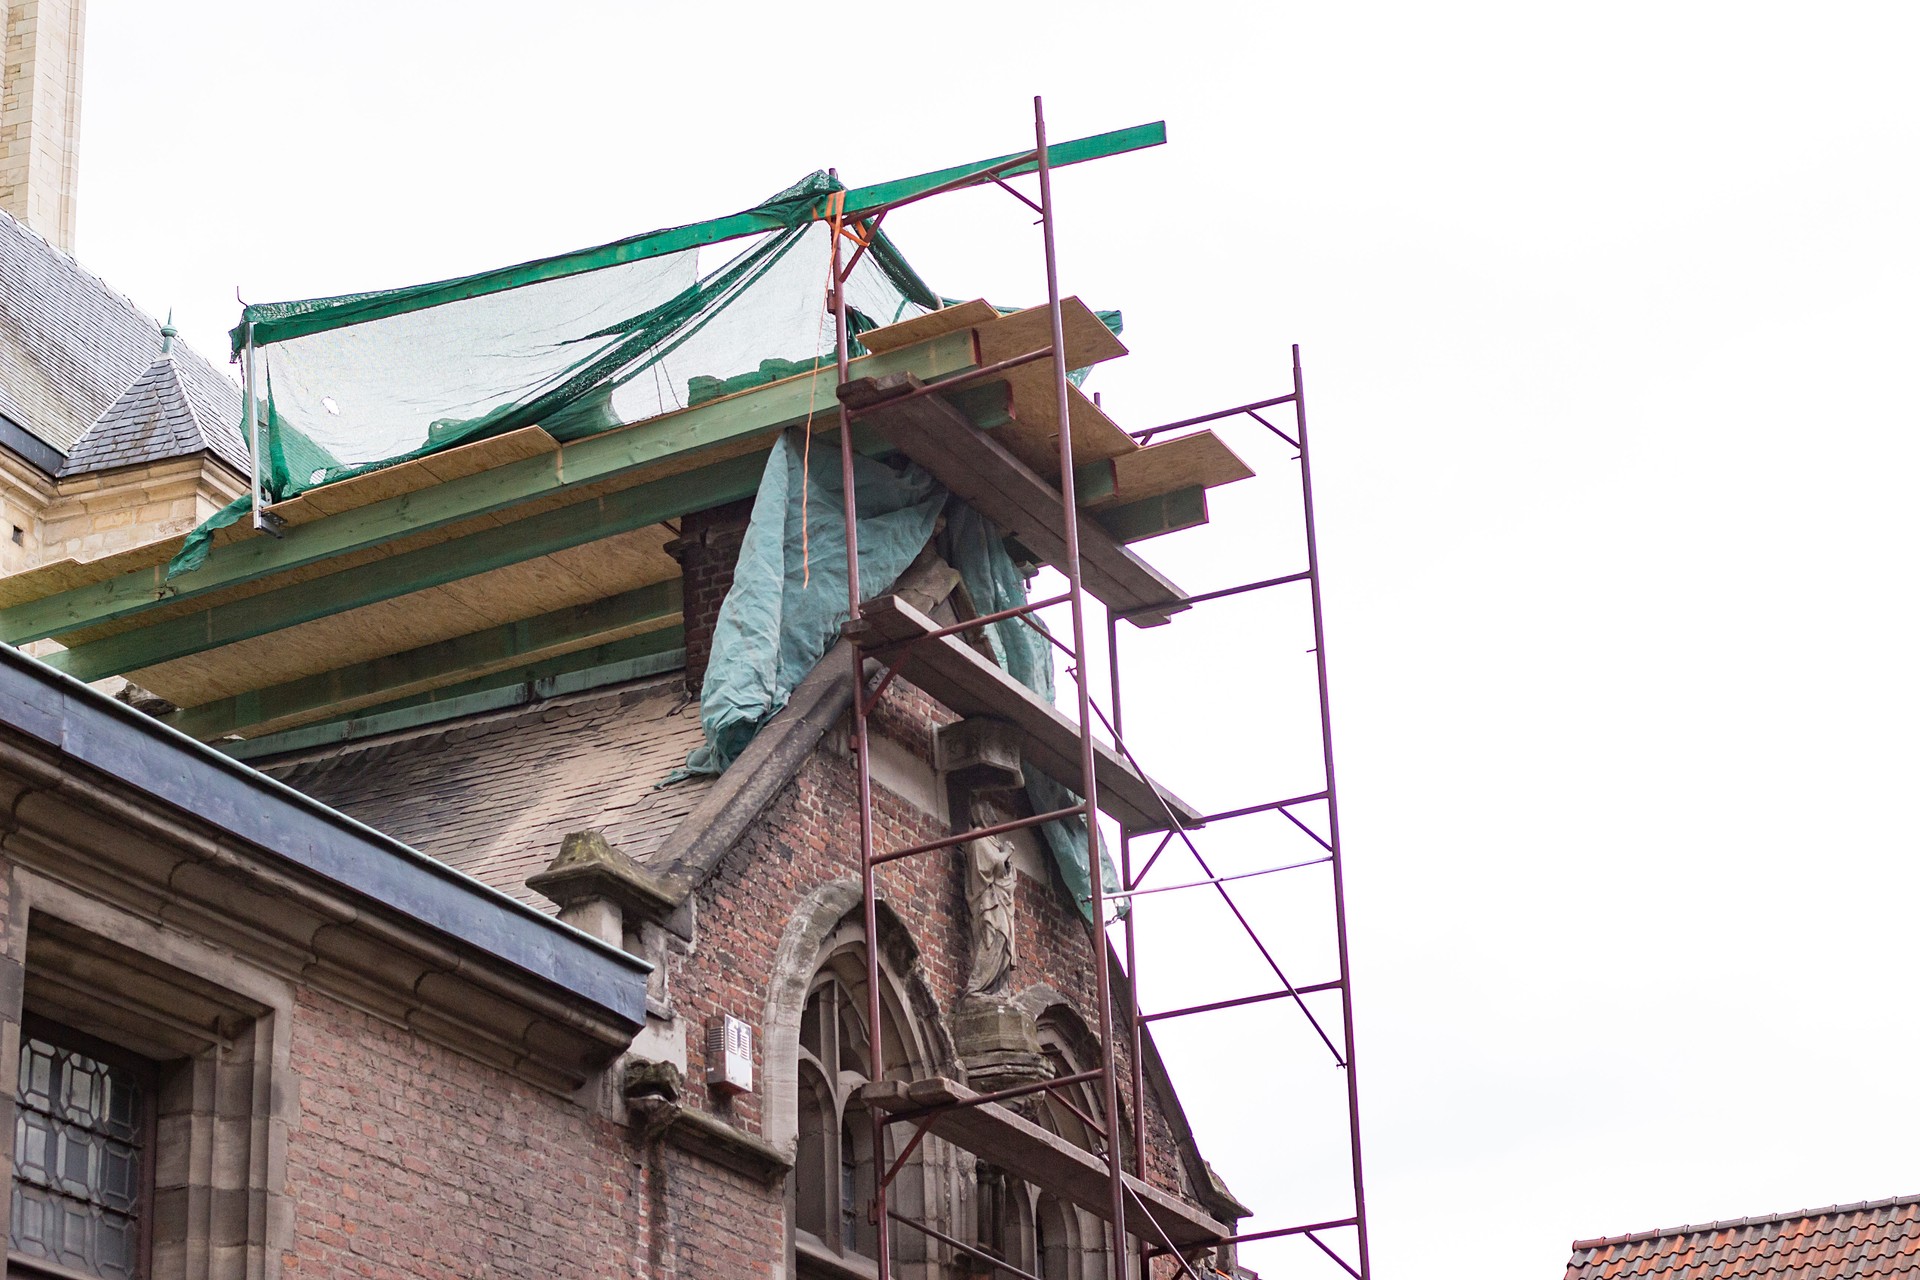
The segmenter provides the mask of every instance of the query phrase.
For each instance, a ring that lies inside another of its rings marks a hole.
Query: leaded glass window
[[[11,1252],[108,1280],[133,1280],[142,1274],[142,1236],[150,1162],[149,1074],[130,1060],[103,1061],[100,1049],[75,1047],[83,1039],[42,1024],[22,1030],[17,1094],[10,1241]]]

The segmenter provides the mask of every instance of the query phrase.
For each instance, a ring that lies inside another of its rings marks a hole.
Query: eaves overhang
[[[650,963],[568,926],[169,728],[7,645],[0,645],[0,725],[55,750],[67,760],[122,784],[383,912],[395,913],[424,926],[457,948],[470,948],[636,1029],[644,1025]]]

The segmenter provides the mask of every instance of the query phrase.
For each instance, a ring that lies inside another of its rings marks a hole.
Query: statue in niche
[[[970,913],[972,964],[965,991],[969,995],[997,995],[1007,988],[1015,962],[1014,921],[1015,878],[1013,842],[1003,835],[978,838],[967,843],[967,897]],[[995,825],[1001,819],[982,801],[976,798],[971,805],[971,822],[977,828]]]

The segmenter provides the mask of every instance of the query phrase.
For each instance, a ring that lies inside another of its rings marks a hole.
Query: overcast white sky
[[[1164,117],[1171,145],[1060,175],[1064,283],[1096,305],[1123,307],[1133,355],[1098,374],[1108,407],[1131,428],[1284,391],[1286,343],[1303,344],[1310,386],[1354,945],[1375,1264],[1380,1276],[1557,1277],[1574,1238],[1920,1191],[1915,974],[1914,484],[1920,449],[1912,384],[1920,271],[1914,9],[1896,5],[1282,5],[659,6],[90,0],[79,256],[211,355],[236,317],[234,287],[258,301],[416,283],[732,211],[829,164],[857,185],[1025,147],[1033,92],[1045,93],[1056,140]],[[1302,614],[1284,601],[1129,639],[1129,717],[1150,767],[1205,806],[1315,787]],[[1163,1035],[1205,1149],[1266,1227],[1342,1210],[1336,1070],[1278,1013],[1189,1024]],[[899,216],[898,243],[939,291],[1015,302],[1040,296],[1037,240],[1011,201],[983,193]],[[1143,907],[1151,1007],[1261,989],[1219,918],[1162,897]],[[1147,547],[1191,589],[1297,565],[1261,535],[1283,529],[1291,491],[1221,492],[1213,529]],[[1296,982],[1325,978],[1324,877],[1249,883]],[[1329,1273],[1309,1252],[1273,1246],[1246,1254],[1268,1277]],[[1222,842],[1217,869],[1251,869],[1302,847]],[[1265,471],[1284,475],[1289,456],[1236,436]]]

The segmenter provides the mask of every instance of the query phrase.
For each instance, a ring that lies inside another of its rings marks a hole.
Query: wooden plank
[[[0,618],[0,640],[15,644],[53,636],[260,579],[600,481],[644,472],[704,466],[733,451],[761,447],[778,429],[802,421],[821,405],[832,406],[837,372],[829,367],[567,444],[554,455],[528,458],[287,530],[282,538],[245,537],[229,546],[217,545],[202,568],[158,585],[152,570],[12,604]],[[856,377],[908,370],[931,380],[975,367],[971,335],[950,334],[919,346],[861,358],[852,365]],[[837,415],[816,415],[816,430],[828,429]]]
[[[295,585],[271,590],[65,650],[48,658],[49,663],[83,681],[136,670],[362,606],[449,583],[489,569],[525,561],[754,494],[764,467],[760,457],[747,455],[708,467],[472,534],[455,541],[387,557]]]
[[[1059,476],[1059,414],[1051,368],[1042,362],[1009,370],[1005,377],[1012,405],[1012,421],[996,432],[1008,450],[1041,475],[1055,482]],[[1141,447],[1080,389],[1070,383],[1067,388],[1072,442],[1072,454],[1076,467],[1100,460],[1116,458]]]
[[[679,577],[679,565],[661,550],[673,535],[664,525],[651,525],[393,599],[380,601],[124,674],[177,706],[193,706],[375,659]]]
[[[1011,534],[1043,560],[1058,567],[1067,561],[1060,491],[1001,444],[1002,431],[987,433],[975,429],[962,414],[933,394],[901,398],[921,385],[908,374],[885,380],[864,380],[846,387],[847,398],[882,435],[1007,534]],[[1133,554],[1086,516],[1079,523],[1082,580],[1087,589],[1112,608],[1133,611],[1165,606],[1159,613],[1141,613],[1135,625],[1157,625],[1182,608],[1183,591]]]
[[[872,353],[888,352],[927,341],[945,334],[986,324],[999,318],[998,311],[982,299],[975,299],[858,335],[858,341]]]
[[[982,365],[992,364],[1051,346],[1051,321],[1048,307],[1039,305],[1001,317],[979,327],[976,334]],[[1128,354],[1125,346],[1089,306],[1075,295],[1062,299],[1062,325],[1067,352],[1067,367],[1073,371]],[[1050,368],[1050,362],[1040,362],[1041,368]]]
[[[177,711],[161,718],[178,730],[204,740],[250,729],[263,733],[427,691],[590,646],[610,642],[677,619],[681,610],[681,582],[676,579],[420,647]]]
[[[1111,490],[1098,499],[1087,499],[1087,506],[1129,503],[1189,488],[1212,488],[1250,478],[1255,473],[1211,431],[1201,431],[1190,435],[1150,445],[1114,457],[1104,464],[1112,483]]]
[[[909,1082],[889,1080],[868,1084],[860,1090],[861,1101],[891,1115],[932,1109],[928,1131],[991,1161],[998,1168],[1108,1221],[1112,1218],[1111,1185],[1107,1162],[997,1103],[978,1103],[978,1093],[949,1080],[937,1077]],[[1231,1229],[1183,1200],[1123,1172],[1129,1194],[1123,1202],[1127,1233],[1150,1245],[1160,1245],[1162,1234],[1184,1253],[1214,1247],[1231,1235]]]
[[[684,638],[678,625],[488,677],[362,710],[356,714],[242,740],[220,740],[210,745],[235,759],[254,759],[436,723],[681,669],[685,663]]]
[[[862,619],[848,624],[845,633],[883,662],[899,662],[902,676],[962,717],[987,716],[1015,724],[1026,736],[1025,759],[1036,768],[1077,793],[1083,784],[1078,725],[954,635],[924,639],[937,625],[898,597],[884,596],[862,605]],[[1095,740],[1098,805],[1137,834],[1169,828],[1169,808],[1186,828],[1200,826],[1201,812],[1140,775],[1117,751]]]
[[[162,566],[177,552],[184,541],[184,535],[176,535],[93,560],[60,559],[0,578],[0,610],[55,593],[68,591]]]
[[[374,504],[512,462],[554,454],[561,446],[543,428],[533,426],[315,488],[286,502],[271,505],[267,510],[292,526]]]

